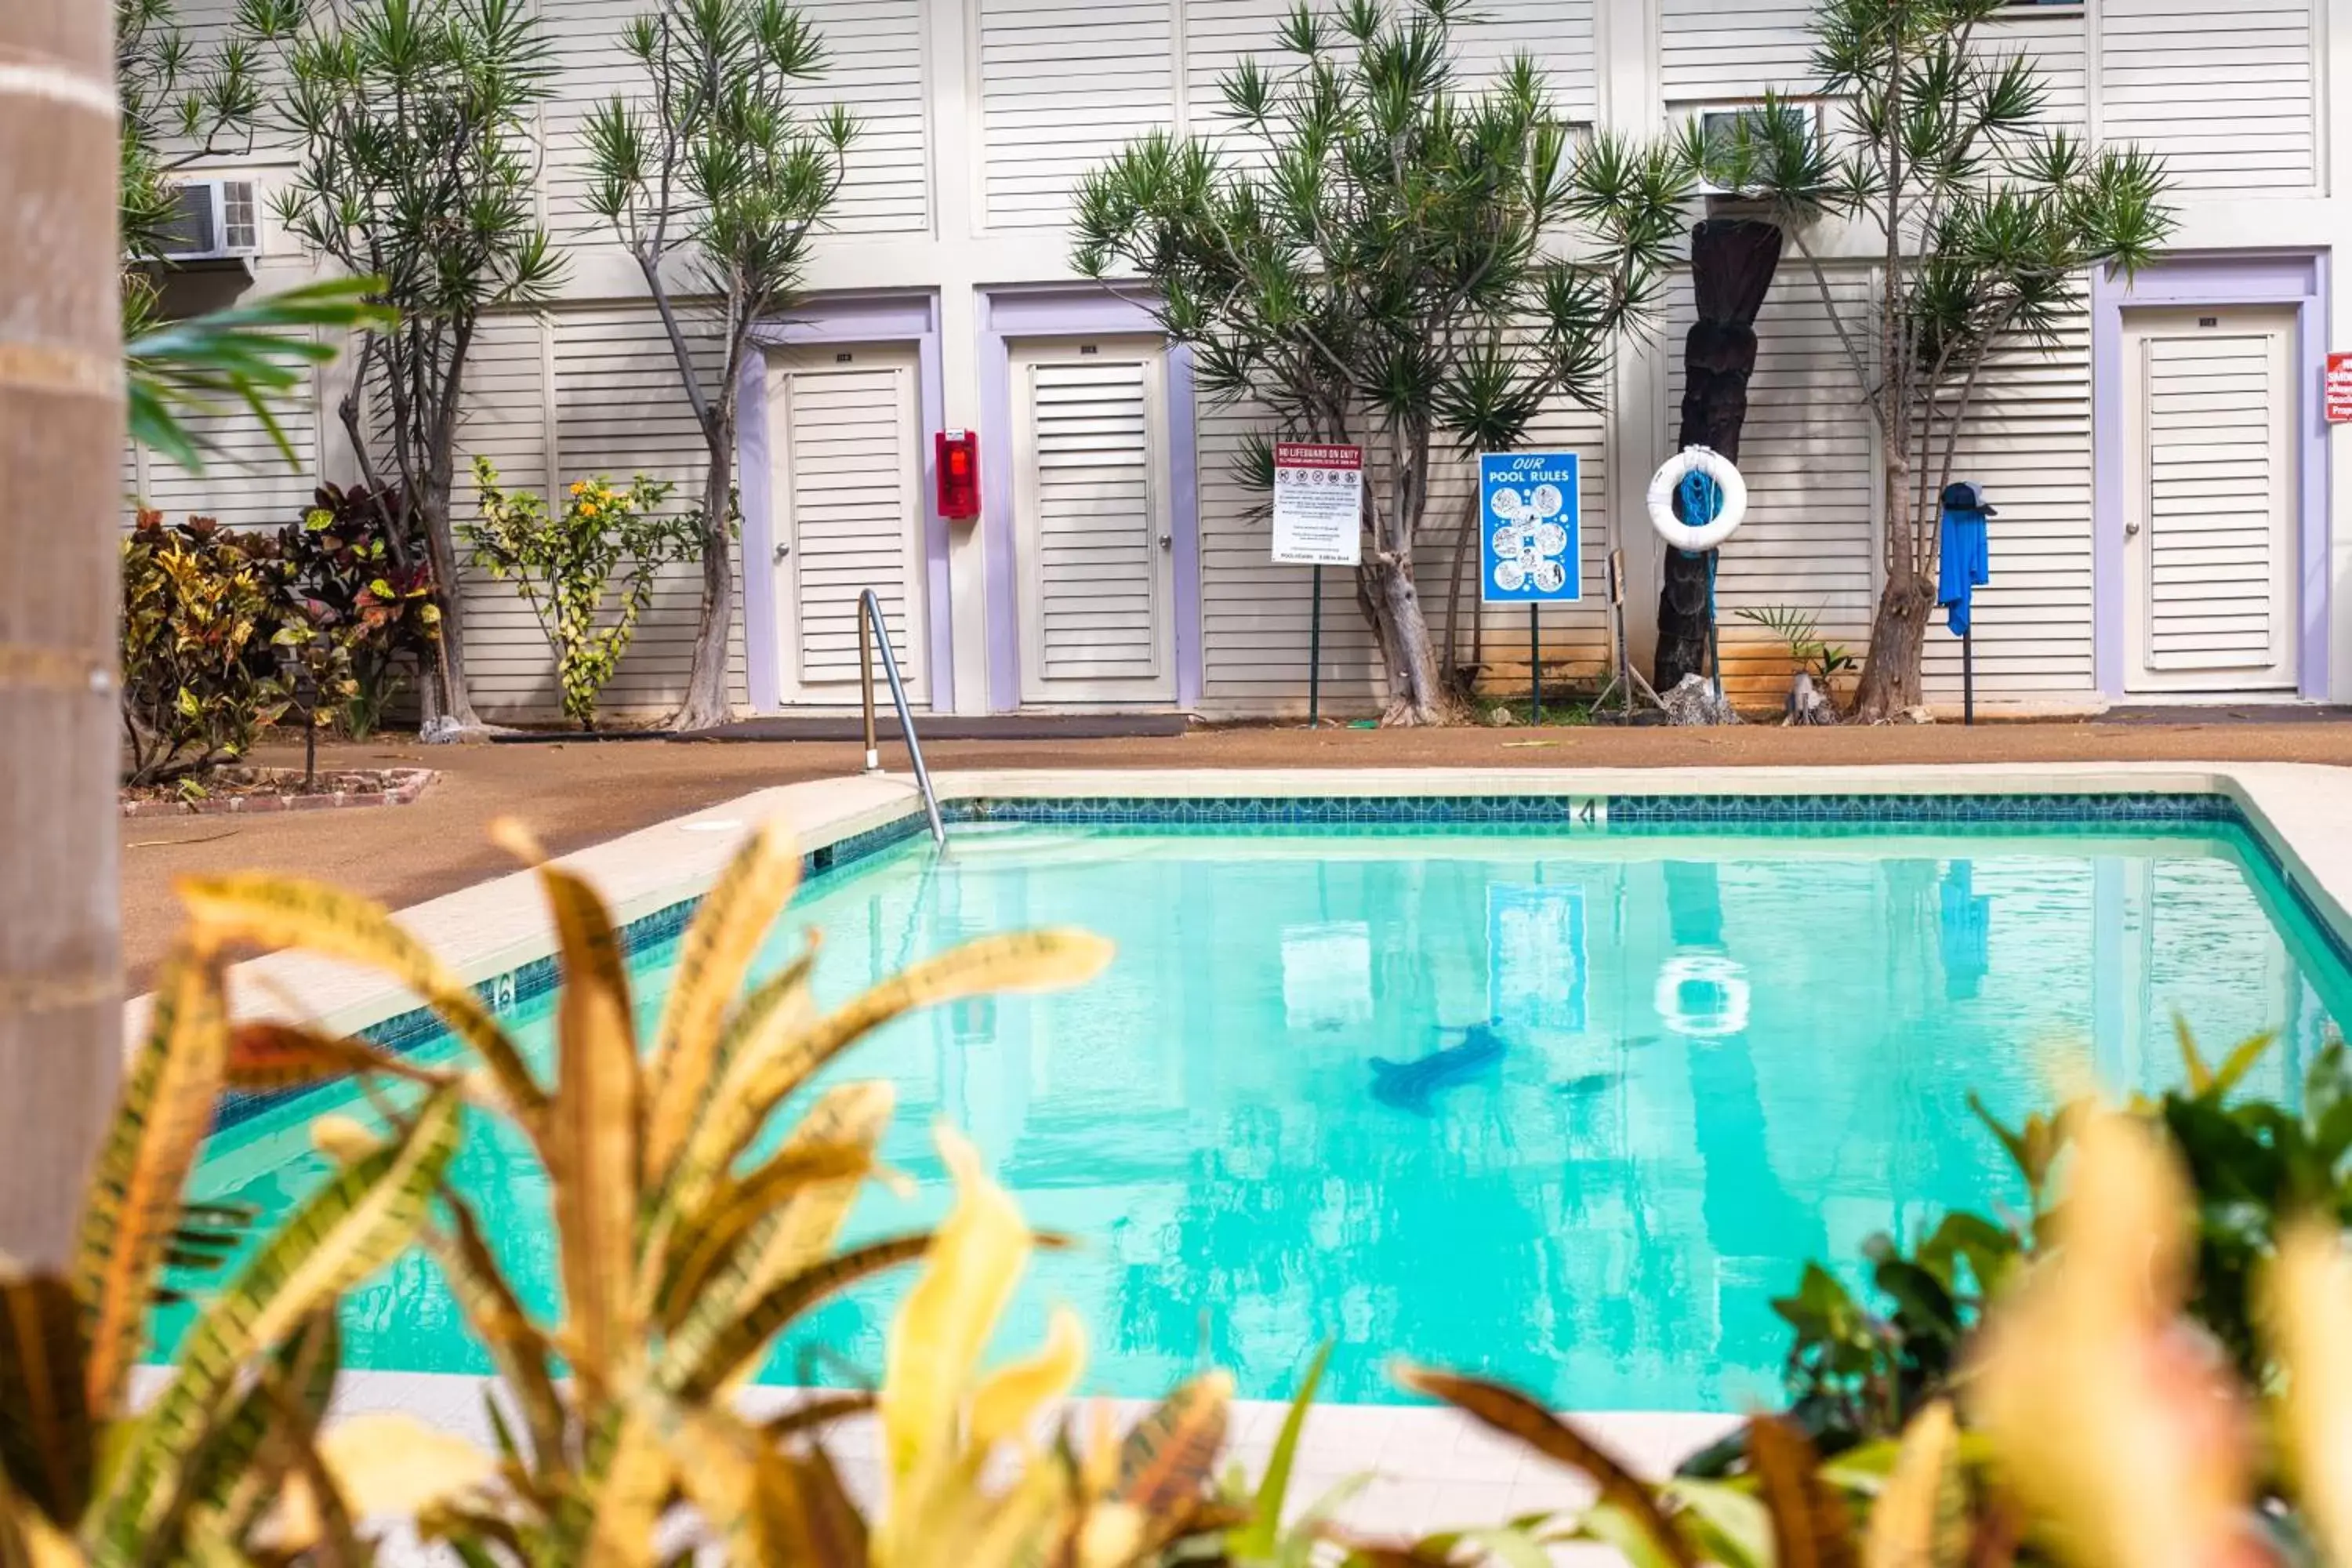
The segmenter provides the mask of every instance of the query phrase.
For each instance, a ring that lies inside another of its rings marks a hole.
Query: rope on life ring
[[[1730,537],[1743,522],[1748,503],[1748,487],[1735,465],[1710,448],[1693,445],[1674,455],[1659,468],[1647,491],[1647,508],[1654,529],[1670,544],[1694,555],[1713,550]],[[1686,476],[1696,472],[1704,476],[1720,490],[1721,505],[1713,518],[1703,523],[1688,523],[1674,515],[1674,492]]]

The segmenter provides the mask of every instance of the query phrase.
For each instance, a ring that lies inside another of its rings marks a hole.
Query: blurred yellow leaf
[[[341,1163],[348,1164],[364,1157],[381,1145],[383,1138],[354,1118],[340,1113],[324,1113],[313,1118],[309,1129],[312,1143],[319,1152]]]
[[[2282,1435],[2297,1496],[2334,1562],[2352,1562],[2352,1267],[2347,1265],[2340,1233],[2334,1225],[2313,1220],[2286,1236],[2264,1290],[2268,1334],[2285,1372]]]
[[[2221,1558],[2235,1534],[2246,1485],[2245,1455],[2231,1439],[2225,1375],[2198,1361],[2198,1343],[2177,1317],[2188,1277],[2187,1196],[2179,1171],[2154,1133],[2117,1114],[2087,1114],[2079,1128],[2069,1191],[2056,1215],[2055,1248],[1994,1311],[1972,1406],[1996,1444],[2005,1481],[2055,1531],[2053,1542],[2068,1561],[2101,1568],[2201,1568]]]
[[[558,1237],[567,1321],[579,1374],[594,1384],[616,1379],[621,1363],[636,1353],[635,1242],[639,1185],[640,1082],[628,977],[619,939],[604,900],[579,877],[550,865],[540,871],[557,924],[563,984],[558,1008],[558,1078],[541,1140]]]
[[[1958,1450],[1958,1427],[1950,1403],[1937,1399],[1914,1417],[1903,1436],[1894,1467],[1870,1514],[1864,1547],[1864,1568],[1939,1568],[1948,1559],[1939,1549],[1947,1485]]]
[[[982,1382],[971,1399],[970,1444],[982,1452],[996,1443],[1021,1436],[1024,1427],[1045,1406],[1067,1395],[1083,1370],[1087,1349],[1085,1331],[1076,1312],[1058,1305],[1052,1313],[1045,1345],[1034,1355],[997,1369]]]
[[[493,1460],[460,1438],[436,1429],[410,1415],[388,1412],[358,1415],[334,1424],[319,1440],[318,1454],[354,1520],[407,1518],[489,1483],[497,1472]],[[298,1471],[289,1476],[273,1542],[283,1550],[300,1551],[317,1542],[322,1531],[317,1500]]]
[[[648,1114],[646,1163],[649,1182],[665,1181],[700,1110],[717,1062],[721,1019],[775,917],[789,900],[798,882],[801,864],[797,847],[790,833],[772,822],[755,830],[704,898],[682,942],[677,969],[656,1037],[647,1074],[653,1086]]]
[[[875,1540],[877,1563],[911,1568],[951,1540],[967,1539],[975,1513],[989,1513],[988,1548],[972,1542],[956,1554],[960,1568],[992,1561],[1010,1561],[1027,1551],[1034,1532],[1013,1517],[1033,1510],[1040,1526],[1053,1506],[1032,1484],[1044,1466],[1035,1464],[1012,1496],[992,1506],[980,1494],[979,1453],[968,1454],[961,1438],[961,1418],[981,1356],[1010,1300],[1033,1245],[1033,1237],[1013,1200],[986,1174],[976,1149],[944,1124],[937,1131],[938,1145],[957,1186],[957,1202],[928,1248],[926,1267],[891,1325],[887,1344],[884,1384],[878,1402],[889,1504]]]

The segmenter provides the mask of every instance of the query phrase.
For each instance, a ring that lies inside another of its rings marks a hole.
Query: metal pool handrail
[[[876,592],[870,588],[860,592],[858,633],[861,677],[865,773],[881,773],[877,740],[873,653],[878,644],[885,673],[935,842],[944,847],[947,837],[935,793],[929,780],[907,697]]]

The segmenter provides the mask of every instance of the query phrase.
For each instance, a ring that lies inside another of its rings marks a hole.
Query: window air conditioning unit
[[[259,253],[259,213],[255,182],[242,179],[205,179],[179,184],[173,187],[176,214],[164,226],[162,254],[166,260],[187,261],[252,258]]]
[[[1709,149],[1727,152],[1735,143],[1743,125],[1753,138],[1761,140],[1765,125],[1765,108],[1761,104],[1708,106],[1695,112],[1703,136]],[[1801,114],[1808,121],[1815,145],[1820,145],[1825,135],[1824,107],[1822,103],[1783,100],[1780,107]],[[1707,195],[1725,195],[1736,193],[1702,175],[1697,189]]]

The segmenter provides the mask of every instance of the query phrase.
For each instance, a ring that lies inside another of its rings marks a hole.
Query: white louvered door
[[[2124,552],[2129,592],[2127,688],[2147,693],[2291,690],[2297,683],[2296,396],[2292,372],[2296,321],[2293,310],[2222,310],[2136,313],[2126,318],[2126,367],[2128,459]]]
[[[776,602],[781,610],[781,697],[786,704],[852,703],[859,699],[858,599],[864,588],[876,590],[910,699],[927,700],[927,626],[917,357],[911,348],[889,345],[796,350],[771,357],[769,399],[776,540]]]
[[[1115,342],[1016,348],[1013,362],[1015,468],[1017,472],[1022,700],[1026,705],[1156,704],[1174,701],[1172,544],[1163,349],[1155,342]]]

